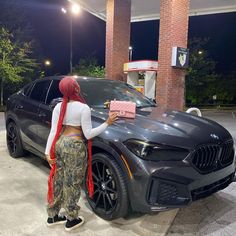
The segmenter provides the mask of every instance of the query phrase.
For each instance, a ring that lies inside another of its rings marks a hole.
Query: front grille
[[[227,187],[232,181],[234,177],[234,173],[218,181],[206,186],[196,189],[192,191],[191,190],[192,201],[194,201],[209,196],[214,193]]]
[[[204,173],[208,173],[214,170],[217,170],[222,168],[228,165],[232,164],[234,157],[233,141],[230,141],[226,142],[221,145],[205,145],[198,148],[194,153],[192,159],[192,163],[195,168],[200,172],[204,174]]]
[[[220,148],[218,145],[206,145],[208,146],[203,146],[196,150],[193,157],[192,162],[195,167],[202,172],[209,172],[213,170],[217,167],[217,161]]]
[[[220,158],[220,162],[222,166],[226,166],[232,163],[234,158],[234,152],[233,145],[233,141],[229,141],[225,143],[222,146]]]

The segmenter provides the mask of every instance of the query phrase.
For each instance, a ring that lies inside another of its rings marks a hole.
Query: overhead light
[[[81,11],[81,7],[79,5],[75,4],[74,3],[71,7],[71,9],[72,13],[76,15]]]
[[[61,10],[65,15],[67,12],[67,10],[66,9],[62,7]]]

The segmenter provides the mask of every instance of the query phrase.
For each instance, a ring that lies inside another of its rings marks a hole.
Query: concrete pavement
[[[169,236],[178,236],[180,235],[191,236],[195,235],[200,236],[236,236],[236,183],[232,183],[229,187],[205,199],[200,200],[195,202],[190,206],[179,210],[172,225],[170,227],[167,234]],[[230,132],[234,139],[236,144],[236,111],[203,111],[203,117],[211,119],[219,123],[225,127]]]
[[[113,222],[107,222],[93,214],[89,207],[83,194],[80,202],[81,210],[81,214],[86,218],[86,223],[79,229],[69,235],[96,236],[127,236],[137,236],[148,235],[152,236],[167,235],[235,235],[236,229],[236,184],[234,183],[226,189],[206,199],[195,202],[189,207],[180,210],[176,210],[150,215],[134,215],[127,219],[119,219]],[[49,173],[49,169],[44,161],[32,155],[18,159],[14,159],[10,157],[7,151],[5,139],[4,120],[3,114],[0,113],[0,143],[0,151],[1,155],[0,162],[0,236],[45,236],[59,236],[68,235],[68,233],[64,231],[63,226],[56,226],[50,229],[46,225],[46,219],[47,217],[45,208],[47,187],[47,178]],[[226,127],[236,139],[236,119],[228,113],[218,114],[212,112],[203,115],[217,121]]]
[[[69,233],[65,231],[62,225],[49,228],[45,225],[47,217],[46,208],[47,180],[49,173],[49,169],[46,162],[33,155],[16,159],[10,157],[7,150],[5,138],[6,133],[4,129],[4,118],[3,113],[0,113],[0,137],[0,221],[0,236],[59,236],[70,235],[93,236],[123,236],[165,235],[178,210],[176,210],[150,215],[144,215],[136,214],[126,219],[121,219],[111,222],[105,221],[95,215],[91,210],[83,193],[80,202],[81,210],[80,214],[85,217],[86,223],[76,231]]]
[[[52,228],[47,228],[46,223],[47,216],[46,211],[47,180],[49,173],[49,169],[44,161],[39,158],[32,155],[23,158],[15,159],[11,158],[7,151],[5,140],[5,131],[0,131],[0,151],[1,155],[0,162],[0,233],[1,236],[47,236],[59,236],[68,235],[62,226],[56,226]],[[86,224],[74,232],[69,235],[98,236],[117,236],[128,235],[132,236],[145,235],[165,235],[177,211],[177,210],[151,215],[135,215],[127,220],[119,219],[113,222],[109,222],[105,221],[93,214],[83,194],[80,202],[81,210],[81,214],[86,218]]]

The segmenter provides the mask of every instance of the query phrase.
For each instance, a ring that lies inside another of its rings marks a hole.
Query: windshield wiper
[[[153,107],[157,107],[157,105],[155,104],[151,104],[149,105],[137,106],[137,108],[142,108]]]

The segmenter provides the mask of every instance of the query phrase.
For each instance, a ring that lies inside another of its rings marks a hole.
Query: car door
[[[39,112],[39,107],[42,102],[45,101],[46,97],[51,81],[52,80],[39,80],[34,83],[30,93],[29,94],[25,99],[21,100],[20,104],[18,104],[18,116],[18,123],[20,124],[20,128],[24,142],[29,146],[36,150],[39,148],[38,141],[39,143],[38,131],[38,127],[41,121],[41,118]]]
[[[59,84],[60,80],[53,80],[48,92],[45,102],[42,102],[39,107],[39,115],[41,116],[41,120],[39,125],[38,126],[38,147],[40,152],[43,153],[44,153],[47,141],[48,136],[50,132],[51,124],[52,111],[56,104],[54,103],[53,107],[51,104],[51,103],[53,99],[61,98],[61,101],[63,96],[61,93],[59,89]]]

